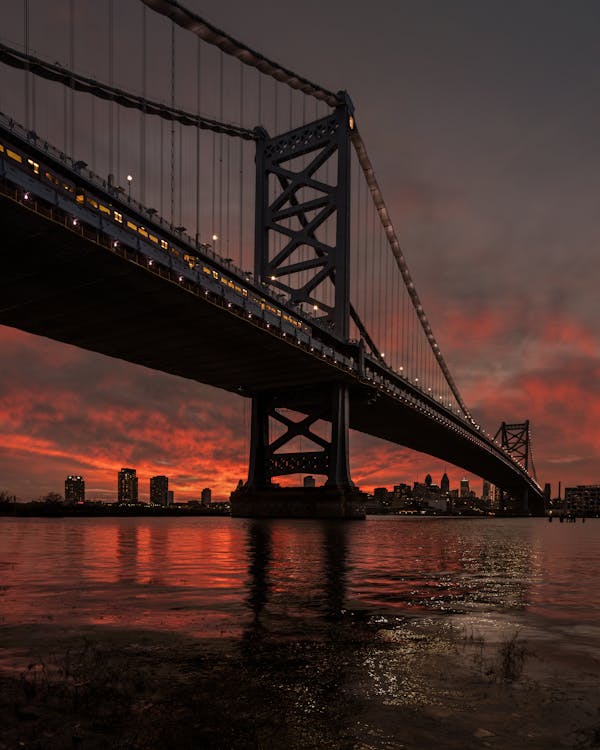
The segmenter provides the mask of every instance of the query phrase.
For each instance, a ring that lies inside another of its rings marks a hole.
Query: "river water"
[[[217,517],[180,519],[160,518],[1,519],[0,569],[2,576],[0,608],[3,624],[25,624],[49,620],[72,624],[116,624],[124,627],[165,629],[203,637],[239,636],[259,618],[270,633],[295,636],[309,631],[314,635],[335,616],[380,620],[411,616],[457,617],[488,628],[494,621],[549,630],[577,629],[600,641],[600,520],[565,524],[534,519],[403,519],[395,517],[371,517],[365,522],[255,521]]]
[[[257,521],[216,517],[168,518],[130,518],[0,519],[0,633],[12,633],[3,664],[10,665],[20,653],[16,632],[107,632],[112,630],[178,635],[208,643],[235,644],[251,638],[253,643],[332,643],[338,633],[354,628],[361,631],[361,646],[392,641],[409,628],[438,634],[446,628],[472,643],[498,644],[517,636],[538,653],[558,654],[563,667],[571,665],[575,680],[581,663],[600,665],[600,519],[561,524],[540,519],[458,519],[371,517],[363,522],[292,521],[284,520]],[[407,739],[405,744],[347,744],[353,747],[419,747]],[[307,682],[314,678],[307,661]],[[457,739],[456,747],[469,745]]]

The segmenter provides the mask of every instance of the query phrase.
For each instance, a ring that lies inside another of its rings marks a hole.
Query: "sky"
[[[360,2],[186,0],[187,6],[267,56],[334,91],[348,89],[356,107],[356,119],[374,165],[415,283],[438,341],[463,396],[479,423],[493,434],[502,421],[531,420],[537,480],[565,486],[600,483],[600,351],[598,331],[598,291],[600,287],[600,96],[597,85],[600,62],[600,7],[596,2],[436,1],[377,0]],[[149,476],[168,474],[177,499],[198,498],[203,487],[212,487],[216,499],[223,499],[246,473],[249,403],[224,392],[0,326],[0,487],[28,500],[52,491],[62,492],[66,474],[84,474],[89,498],[114,498],[117,474],[122,465],[137,467],[142,498],[147,497]],[[446,469],[455,487],[464,471],[384,442],[351,433],[352,478],[363,490],[421,479],[430,471],[436,482]],[[36,13],[48,13],[49,4],[32,1]],[[480,489],[480,479],[470,476],[474,489]],[[8,15],[23,12],[15,2]]]

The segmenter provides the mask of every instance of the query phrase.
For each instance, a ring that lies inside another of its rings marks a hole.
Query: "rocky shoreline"
[[[240,639],[197,640],[155,631],[138,632],[91,626],[76,630],[45,626],[4,626],[0,632],[6,650],[0,673],[0,710],[3,720],[0,749],[62,750],[67,748],[149,750],[156,748],[254,748],[296,750],[325,748],[365,750],[441,748],[524,748],[535,750],[563,747],[578,750],[600,747],[599,661],[554,650],[542,657],[519,632],[492,643],[443,621],[408,620],[393,626],[333,621],[325,640],[274,639],[261,631],[260,625]]]

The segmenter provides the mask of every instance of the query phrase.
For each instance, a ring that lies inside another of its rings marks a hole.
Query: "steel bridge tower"
[[[278,288],[287,296],[292,307],[302,305],[319,308],[330,331],[339,340],[348,342],[350,326],[350,159],[351,133],[354,127],[352,102],[344,91],[339,93],[340,103],[330,115],[273,138],[261,129],[257,129],[255,235],[255,278]],[[363,518],[366,495],[356,488],[350,477],[349,458],[349,394],[347,384],[335,381],[315,385],[305,393],[291,388],[269,389],[253,395],[248,482],[232,494],[232,515],[237,516],[266,516]],[[326,475],[324,487],[281,488],[272,482],[275,477],[300,473]],[[306,439],[320,449],[301,452],[280,450],[296,438]],[[329,306],[318,300],[315,292],[325,282],[334,286],[334,303]],[[332,217],[335,223],[334,242],[328,245],[318,231]],[[320,419],[331,423],[331,433],[328,440],[311,429]],[[329,162],[334,176],[329,185],[317,175]],[[309,248],[311,258],[293,261],[294,252],[300,247]],[[283,427],[283,434],[272,440],[270,426],[274,421]],[[306,415],[297,422],[282,412],[286,408]],[[318,197],[302,198],[305,187]],[[282,249],[275,241],[283,238]],[[294,219],[294,227],[286,219]]]
[[[511,423],[503,422],[494,437],[494,440],[500,440],[501,447],[507,451],[519,465],[536,477],[535,467],[533,461],[533,456],[531,444],[530,423],[528,419],[524,422],[520,423]],[[520,506],[520,512],[525,513],[529,513],[529,492],[525,489],[521,498],[515,498]],[[500,503],[501,510],[506,511],[506,500],[505,493],[502,491]]]

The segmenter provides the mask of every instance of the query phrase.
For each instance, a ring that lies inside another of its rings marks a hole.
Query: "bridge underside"
[[[0,195],[0,213],[2,230],[0,292],[0,323],[93,351],[239,393],[251,394],[266,389],[332,381],[338,376],[336,370],[281,340],[251,322],[241,323],[239,317],[218,304],[184,290],[177,284],[148,271],[144,266],[127,260],[100,246]]]
[[[350,387],[350,428],[435,456],[470,471],[521,497],[525,486],[508,463],[502,462],[469,439],[394,398],[364,383],[352,372],[341,370],[301,347],[288,343],[259,325],[240,320],[239,315],[156,274],[140,264],[120,256],[47,219],[0,194],[0,215],[2,230],[0,292],[0,323],[76,346],[248,396],[267,391],[280,394],[281,405],[299,410],[308,409],[320,395],[313,384],[344,383]],[[540,512],[538,499],[530,497],[530,510]]]

